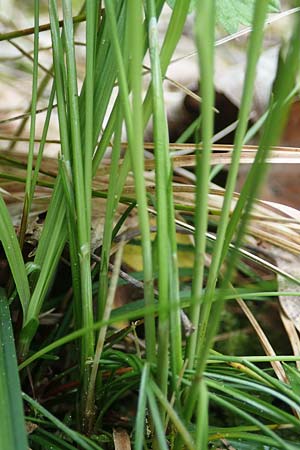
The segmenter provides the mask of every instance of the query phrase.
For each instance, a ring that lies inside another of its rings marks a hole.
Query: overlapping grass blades
[[[17,362],[13,332],[9,309],[8,300],[2,287],[0,293],[0,399],[1,437],[0,444],[1,449],[18,450],[24,450],[28,448],[24,417],[20,383],[18,372]]]
[[[276,141],[282,128],[299,68],[299,18],[285,58],[287,68],[280,64],[269,111],[258,126],[264,126],[260,146],[243,149],[253,94],[256,66],[262,45],[268,2],[256,0],[246,74],[237,130],[232,153],[213,155],[212,148],[214,103],[213,68],[215,37],[215,1],[203,0],[196,4],[195,32],[202,80],[202,115],[198,122],[202,144],[196,143],[196,156],[177,157],[170,146],[163,94],[163,80],[188,13],[190,2],[177,0],[161,47],[159,43],[157,23],[164,1],[86,1],[86,60],[83,87],[79,94],[71,0],[62,0],[64,26],[61,32],[56,1],[49,0],[54,78],[39,154],[36,163],[33,157],[35,107],[37,96],[38,1],[35,5],[35,42],[30,149],[26,176],[19,165],[14,179],[25,181],[24,225],[30,212],[35,186],[42,183],[53,189],[47,215],[34,258],[35,269],[28,277],[19,244],[4,201],[0,199],[0,236],[23,311],[23,324],[15,323],[19,342],[20,367],[24,389],[30,389],[25,367],[37,387],[37,400],[24,393],[28,415],[39,424],[39,429],[29,438],[31,447],[39,450],[48,445],[57,448],[101,448],[101,437],[109,440],[110,426],[106,422],[106,414],[117,405],[123,406],[125,395],[137,403],[136,418],[128,420],[135,448],[207,449],[209,444],[221,447],[223,438],[237,447],[240,439],[247,450],[252,445],[291,450],[299,446],[299,417],[298,380],[292,367],[286,371],[295,376],[289,386],[259,366],[259,362],[275,361],[276,357],[240,358],[210,352],[224,302],[244,295],[244,299],[278,295],[273,285],[271,293],[261,292],[263,285],[243,289],[231,285],[233,269],[237,266],[240,254],[249,255],[242,247],[247,225],[250,233],[265,232],[260,222],[267,219],[279,235],[281,224],[286,224],[285,234],[297,223],[261,203],[252,204],[257,193],[255,182],[262,178],[268,150]],[[0,292],[1,340],[4,350],[0,357],[1,412],[8,430],[5,450],[27,448],[21,399],[6,296]],[[142,248],[143,274],[126,275],[132,286],[144,287],[143,299],[110,312],[114,290],[108,295],[109,284],[115,289],[120,263],[118,255],[110,283],[111,255],[118,245],[119,233],[129,241],[131,233],[123,233],[121,228],[132,211],[137,213],[139,226],[134,229]],[[37,179],[55,94],[57,100],[61,149],[56,178]],[[92,195],[105,199],[105,219],[100,256],[91,254]],[[194,257],[191,291],[178,268],[178,231],[184,230],[194,236],[188,249]],[[71,266],[72,283],[63,299],[50,291],[64,247]],[[210,187],[211,164],[231,162],[226,190]],[[234,192],[239,165],[248,158],[254,158],[253,167],[239,198]],[[195,183],[173,180],[173,169],[185,165],[194,166],[196,161]],[[153,160],[145,160],[143,134],[150,117],[153,121]],[[143,96],[143,59],[148,50],[150,57],[150,82]],[[130,321],[145,321],[145,350]],[[48,338],[42,334],[41,311],[54,323]],[[215,417],[221,410],[227,422],[221,427],[214,425]],[[250,258],[275,271],[277,267],[250,253]],[[120,201],[128,206],[122,217],[115,215]],[[49,368],[54,372],[53,380],[39,379]],[[121,319],[130,323],[121,330],[113,328]],[[127,145],[121,143],[122,125],[126,127]],[[100,338],[96,353],[93,338],[98,329]],[[103,158],[109,145],[111,150],[110,164]],[[51,317],[53,309],[63,313],[58,319]],[[293,248],[293,239],[285,238],[284,245]],[[22,432],[18,438],[13,434],[17,424]],[[286,429],[291,430],[291,439],[284,440]],[[47,401],[55,414],[40,404]],[[211,223],[217,231],[215,235],[207,229]],[[290,364],[300,357],[284,357]],[[71,406],[63,398],[66,392]],[[113,111],[107,113],[110,101]],[[11,308],[18,310],[15,300]],[[45,339],[41,345],[36,337]],[[184,331],[188,321],[189,332]]]

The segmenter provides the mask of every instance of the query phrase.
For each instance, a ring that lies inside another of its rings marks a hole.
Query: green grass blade
[[[279,61],[279,66],[274,88],[274,95],[270,102],[269,110],[264,128],[263,133],[255,159],[242,190],[239,200],[228,227],[228,235],[223,247],[228,247],[230,241],[237,228],[243,209],[248,209],[248,213],[244,213],[243,222],[248,219],[251,206],[251,199],[256,196],[260,183],[257,181],[261,180],[266,168],[265,160],[271,146],[276,144],[282,131],[292,99],[290,95],[294,88],[299,67],[299,59],[300,47],[298,38],[300,27],[299,17],[295,24],[295,28],[290,43],[288,52],[285,61]],[[240,223],[239,228],[241,233],[243,228],[245,228],[245,223]]]
[[[24,240],[27,226],[28,216],[30,212],[32,196],[31,194],[32,190],[32,173],[33,165],[35,129],[36,125],[36,113],[38,93],[38,71],[39,39],[39,0],[35,0],[34,5],[34,59],[32,81],[32,91],[31,112],[30,135],[27,164],[27,172],[25,190],[25,200],[23,206],[23,212],[21,221],[19,239],[21,248],[23,248]]]
[[[190,0],[176,0],[176,3],[173,9],[171,17],[167,31],[164,40],[160,54],[160,61],[162,76],[165,76],[167,69],[174,51],[179,40],[182,34],[187,15],[189,11],[190,4]],[[150,86],[145,99],[144,104],[144,124],[146,125],[152,113],[152,99],[151,86]],[[158,10],[159,12],[161,7],[163,3],[162,0],[158,6]]]
[[[128,138],[130,146],[130,162],[134,173],[139,222],[141,230],[143,256],[144,286],[145,302],[147,306],[152,306],[154,302],[152,247],[150,232],[150,221],[147,206],[147,196],[145,180],[143,174],[144,170],[143,123],[142,92],[142,65],[144,49],[143,44],[144,31],[143,22],[143,2],[139,2],[138,6],[129,1],[128,16],[128,32],[129,38],[131,63],[129,68],[130,84],[132,91],[132,124],[134,124],[134,129],[130,128],[130,134]],[[147,351],[147,358],[148,362],[152,363],[156,361],[155,339],[156,341],[155,330],[154,317],[149,316],[145,318],[145,327]]]
[[[191,450],[195,450],[195,443],[187,429],[185,425],[178,415],[176,411],[171,405],[166,397],[153,381],[151,383],[151,387],[154,393],[161,405],[168,415],[173,424],[178,434],[179,433],[186,448]],[[196,449],[200,448],[204,450],[205,447],[198,447],[197,445]],[[203,415],[203,411],[201,411],[201,415]]]
[[[51,116],[55,95],[55,86],[53,82],[49,98],[48,107],[42,134],[38,154],[35,162],[35,166],[33,175],[31,183],[31,187],[29,201],[29,205],[32,202],[36,185],[38,180],[39,173],[43,155],[44,148],[46,143],[47,135],[49,127]]]
[[[71,429],[67,426],[60,420],[55,417],[55,416],[42,406],[36,401],[29,396],[23,392],[23,398],[34,410],[38,412],[46,418],[52,423],[67,436],[80,446],[80,448],[87,450],[95,450],[95,448],[101,450],[101,448],[94,443],[91,445],[85,437],[81,435],[77,432]]]
[[[214,121],[214,86],[213,81],[214,65],[215,25],[215,2],[208,0],[198,4],[196,11],[195,31],[201,72],[202,106],[201,125],[201,129],[203,145],[203,150],[200,155],[198,150],[197,159],[196,174],[197,176],[196,191],[195,232],[195,259],[193,271],[193,280],[192,289],[193,301],[190,314],[190,318],[196,330],[190,337],[187,349],[187,357],[189,361],[189,368],[193,367],[199,330],[200,310],[204,278],[204,256],[206,248],[206,236],[208,220],[208,205],[210,162],[211,149]]]
[[[117,122],[115,128],[114,141],[112,150],[110,171],[109,180],[108,193],[107,197],[102,247],[99,279],[98,302],[99,302],[98,309],[98,317],[102,318],[105,307],[105,303],[107,298],[108,284],[108,272],[112,239],[114,214],[118,205],[119,195],[117,192],[116,180],[120,180],[119,175],[119,162],[121,151],[121,135],[122,119],[121,110],[120,107]]]
[[[28,311],[25,320],[25,327],[32,321],[38,324],[37,319],[55,273],[59,259],[67,238],[67,231],[64,225],[66,212],[62,179],[59,175],[55,185],[41,236],[37,247],[35,259],[35,264],[40,267],[40,275],[31,277],[31,284],[34,288]],[[66,76],[63,63],[64,59],[64,55],[59,30],[59,24],[55,6],[57,6],[50,2],[49,7],[52,38],[52,42],[54,50],[53,55],[55,71],[55,89],[60,112],[59,117],[61,144],[62,152],[68,161],[70,158],[70,154],[67,121],[65,112],[66,84]],[[36,330],[36,326],[22,330],[20,337],[19,350],[24,357],[28,351],[32,339]],[[48,122],[50,114],[48,109],[44,130],[46,132]],[[40,87],[39,92],[43,90],[48,81],[45,79]],[[41,163],[42,149],[38,157],[37,166]],[[51,98],[55,92],[51,91]],[[34,177],[38,176],[36,170]]]
[[[148,385],[147,394],[149,406],[151,413],[151,415],[155,429],[154,443],[153,447],[162,450],[168,450],[168,446],[165,434],[164,426],[161,417],[155,397],[150,385],[149,387]]]
[[[114,49],[110,41],[110,32],[109,21],[106,14],[102,19],[97,38],[97,44],[94,77],[94,108],[93,115],[98,119],[94,121],[94,144],[95,146],[102,127],[105,115],[106,115],[113,88],[115,84],[117,76],[117,61],[114,53]],[[93,163],[93,172],[94,176],[113,133],[116,116],[112,110],[112,119],[106,125],[101,139],[94,156]],[[125,32],[125,20],[126,16],[125,12],[126,2],[115,2],[117,26],[118,35],[123,39]],[[80,108],[82,108],[86,100],[86,88],[85,84],[80,97]],[[102,140],[105,142],[101,145]],[[84,134],[84,125],[83,132]]]
[[[0,290],[0,399],[1,437],[0,448],[3,450],[27,450],[28,446],[20,385],[12,326],[10,316],[8,302],[2,287]]]
[[[162,308],[159,313],[158,334],[158,368],[157,375],[159,385],[165,394],[167,391],[169,360],[169,316],[166,311],[169,301],[169,281],[170,247],[168,229],[168,201],[166,195],[168,191],[168,182],[170,175],[167,165],[166,156],[166,150],[168,147],[168,133],[164,108],[162,104],[163,99],[162,88],[162,82],[159,57],[157,23],[156,17],[155,4],[152,0],[148,0],[147,4],[148,20],[149,49],[150,53],[152,80],[152,91],[155,147],[155,170],[156,192],[157,216],[157,252],[159,303]]]
[[[209,325],[211,315],[212,303],[217,280],[219,276],[222,262],[222,255],[227,229],[232,198],[239,166],[240,153],[242,148],[243,141],[252,101],[255,76],[255,70],[261,48],[262,42],[265,19],[267,11],[267,2],[262,2],[258,0],[255,5],[255,10],[253,18],[253,29],[250,40],[248,54],[248,64],[247,68],[240,114],[239,116],[240,120],[236,134],[232,162],[228,177],[223,205],[217,233],[217,237],[213,252],[212,262],[210,266],[205,294],[203,300],[203,304],[201,308],[201,327],[199,331],[196,351],[197,357],[197,375],[195,380],[198,380],[204,370],[209,350],[212,333],[208,336],[210,326],[215,330],[216,325],[217,326],[221,309],[221,301],[217,306],[217,310],[212,317],[212,323]],[[186,411],[187,417],[191,417],[195,401],[198,381],[195,381],[190,390],[186,403]]]
[[[249,382],[252,389],[250,394],[246,392],[248,387],[247,383],[243,379],[239,379],[238,376],[234,377],[223,376],[217,381],[207,380],[207,385],[212,389],[223,393],[230,397],[238,403],[246,405],[252,409],[253,413],[264,418],[264,419],[278,423],[292,423],[296,428],[300,429],[300,423],[299,419],[282,409],[260,398],[263,397],[263,393],[268,394],[275,398],[277,398],[281,401],[297,411],[299,411],[299,402],[293,402],[288,398],[274,390],[253,381]],[[260,392],[261,396],[257,399],[254,393]]]
[[[43,348],[37,351],[20,364],[19,370],[22,370],[34,361],[53,350],[74,340],[82,338],[87,332],[90,332],[90,328],[81,328],[55,341]],[[132,311],[128,312],[123,312],[120,314],[115,314],[110,320],[106,321],[99,321],[94,323],[92,329],[95,330],[107,325],[122,321],[130,320],[134,320],[141,317],[141,316],[154,315],[157,309],[157,305],[155,306],[147,307],[143,306]]]
[[[126,72],[117,31],[117,24],[115,14],[114,5],[110,2],[105,2],[107,15],[110,25],[111,40],[114,50],[119,72],[118,75],[120,93],[127,130],[131,165],[134,173],[139,222],[142,236],[143,259],[145,288],[145,300],[147,305],[152,305],[154,300],[153,287],[152,253],[148,210],[147,209],[147,196],[144,175],[144,166],[143,147],[140,140],[141,132],[135,133],[133,126],[133,115],[130,107],[128,83],[126,77]],[[156,359],[155,352],[155,339],[154,318],[148,317],[146,323],[147,356],[152,362]],[[138,102],[141,103],[141,100],[137,98],[137,101],[133,107],[139,115],[138,107]],[[135,68],[135,70],[142,70],[141,59],[139,69]],[[135,37],[135,41],[137,44],[140,40]],[[139,95],[137,92],[134,97]]]
[[[208,442],[209,424],[209,411],[208,390],[205,381],[202,379],[199,383],[199,390],[197,407],[196,420],[196,425],[195,438],[196,448],[200,449],[200,448],[204,450],[207,449]]]
[[[258,427],[265,435],[272,437],[278,446],[279,444],[279,448],[285,450],[296,450],[295,447],[288,444],[269,428],[263,423],[254,417],[250,414],[239,408],[233,404],[229,401],[215,394],[211,393],[210,392],[209,397],[212,401],[212,402],[225,408],[232,412],[237,416],[239,416],[248,422]]]
[[[147,364],[145,364],[142,373],[139,390],[138,406],[137,410],[137,414],[135,424],[135,447],[134,445],[135,450],[143,450],[143,445],[145,437],[145,421],[146,415],[147,393],[147,386],[149,382],[150,366]]]
[[[91,432],[93,427],[96,407],[95,403],[96,395],[96,382],[99,369],[100,360],[104,345],[107,327],[103,326],[99,332],[96,344],[94,359],[93,359],[87,395],[85,409],[85,413],[86,427],[89,433]],[[103,313],[103,320],[107,321],[110,317],[116,292],[121,264],[124,245],[123,241],[117,253],[114,264],[114,268],[110,283],[104,312]]]
[[[0,196],[0,240],[2,243],[12,274],[20,300],[22,307],[24,316],[25,316],[28,308],[30,297],[30,290],[25,267],[22,255],[17,238],[11,220],[8,210],[1,195]]]
[[[160,62],[158,39],[158,34],[155,1],[147,0],[149,49],[151,65],[153,118],[154,130],[154,143],[156,187],[157,221],[158,269],[159,302],[162,309],[159,314],[158,335],[158,379],[163,392],[167,391],[169,356],[168,348],[170,339],[170,348],[171,364],[174,380],[182,368],[181,331],[177,251],[172,185],[172,168],[170,158],[168,128],[163,96],[162,73]],[[161,312],[167,309],[169,302],[173,302],[174,306],[170,315]]]
[[[79,262],[81,287],[81,302],[82,322],[84,326],[90,327],[93,322],[92,288],[90,262],[90,238],[91,216],[90,200],[88,204],[86,202],[86,183],[84,179],[84,162],[81,140],[80,117],[78,98],[77,75],[75,56],[72,15],[72,2],[68,0],[64,0],[63,5],[66,56],[67,79],[66,80],[68,93],[69,121],[69,129],[71,137],[71,144],[70,148],[71,152],[72,177],[74,186],[74,194],[76,213],[76,227],[72,231],[77,236],[77,244],[78,256],[74,255]],[[91,332],[84,337],[82,344],[82,374],[83,392],[85,397],[89,381],[89,371],[86,365],[86,361],[93,357],[94,347],[94,334]],[[92,174],[86,171],[85,174],[88,178],[87,183],[91,183]],[[89,169],[91,171],[92,165],[90,160]],[[91,191],[91,184],[89,184],[89,194]],[[91,151],[90,158],[92,157]]]
[[[30,442],[35,442],[41,445],[43,449],[60,450],[78,450],[77,444],[73,445],[67,442],[63,435],[56,435],[52,433],[54,432],[47,431],[39,427],[35,432],[30,435]],[[102,450],[102,448],[94,442],[89,439],[85,440],[91,445],[92,449],[97,450]]]
[[[94,113],[94,82],[95,76],[94,72],[95,66],[96,30],[98,23],[98,12],[99,5],[95,2],[91,0],[86,1],[86,13],[87,17],[86,26],[86,72],[85,95],[88,100],[85,104],[85,137],[84,164],[85,194],[85,203],[88,221],[90,220],[91,214],[92,174],[93,155],[94,145],[94,124],[95,120]],[[88,227],[88,242],[90,239],[90,227]]]
[[[257,197],[265,172],[267,168],[266,159],[271,146],[276,144],[282,131],[287,115],[291,100],[290,94],[295,85],[300,61],[300,46],[298,37],[300,30],[300,22],[299,17],[296,20],[294,31],[289,44],[289,49],[285,61],[280,61],[277,75],[273,89],[274,93],[270,103],[269,111],[260,142],[259,147],[249,173],[245,182],[235,209],[227,229],[227,233],[224,244],[222,260],[234,234],[236,234],[236,248],[240,248],[242,244],[243,238],[250,215],[254,199]],[[222,288],[226,288],[231,278],[239,256],[236,250],[231,257],[222,284]],[[217,320],[209,327],[210,341],[217,328]],[[217,301],[215,305],[213,313],[215,317],[220,316],[220,311],[217,311],[222,302]]]
[[[63,249],[67,238],[67,230],[63,227],[65,218],[65,205],[62,201],[63,191],[62,180],[59,178],[54,189],[46,219],[34,262],[40,269],[38,279],[33,273],[33,283],[35,287],[31,297],[25,317],[24,325],[19,338],[19,346],[20,357],[23,359],[28,352],[31,341],[36,331],[36,327],[25,330],[25,327],[32,321],[37,322],[40,311],[47,293],[52,281]]]
[[[76,212],[74,206],[74,193],[72,183],[72,175],[70,161],[64,161],[63,156],[59,162],[59,168],[64,190],[66,206],[67,206],[67,226],[69,239],[68,240],[69,244],[70,258],[72,277],[72,286],[74,303],[73,308],[74,316],[76,327],[80,327],[82,322],[81,301],[81,283],[79,267],[78,250],[78,245],[76,233]]]

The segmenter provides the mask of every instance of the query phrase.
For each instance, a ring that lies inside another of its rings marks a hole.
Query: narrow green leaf
[[[158,406],[156,402],[155,397],[150,386],[148,386],[147,393],[148,400],[152,418],[154,423],[155,429],[155,437],[156,441],[154,444],[154,448],[158,448],[161,450],[168,450],[168,447],[165,434],[164,428],[159,411]]]
[[[300,373],[296,368],[291,366],[292,365],[284,364],[283,363],[284,368],[294,393],[299,396],[300,394]]]
[[[0,196],[0,241],[2,242],[4,249],[12,274],[18,292],[24,315],[26,314],[30,296],[30,292],[29,285],[26,273],[26,270],[22,255],[9,213],[2,196]]]
[[[147,364],[145,364],[142,374],[139,390],[139,395],[137,413],[135,427],[135,450],[142,450],[144,441],[145,429],[146,405],[147,401],[147,397],[146,388],[149,381],[150,366]]]
[[[203,378],[199,383],[199,397],[197,407],[197,418],[195,438],[196,444],[196,448],[206,449],[208,444],[208,431],[209,427],[208,426],[209,422],[208,411],[209,406],[208,397],[208,392],[206,384]]]
[[[36,401],[29,396],[23,392],[23,397],[26,402],[29,403],[32,408],[41,414],[46,418],[52,423],[67,436],[75,442],[80,445],[80,448],[87,450],[94,450],[95,448],[102,449],[99,447],[95,444],[91,445],[86,438],[79,433],[71,429],[47,410],[47,409],[42,406]],[[22,448],[22,450],[27,450],[27,448]],[[14,448],[10,450],[15,450]]]
[[[0,407],[1,427],[0,446],[1,450],[27,450],[28,446],[25,425],[20,384],[18,373],[17,361],[12,327],[7,299],[2,288],[0,290]]]
[[[182,421],[177,412],[170,403],[167,398],[158,387],[152,379],[151,382],[151,387],[155,395],[172,422],[176,430],[181,437],[186,449],[194,450],[195,448],[195,444],[183,421]],[[204,447],[196,446],[197,449],[200,448],[204,450]],[[200,412],[203,414],[203,411]]]
[[[129,99],[129,92],[125,66],[120,43],[117,31],[117,24],[114,6],[111,2],[105,2],[107,16],[110,25],[111,41],[115,54],[115,58],[118,64],[118,71],[119,93],[123,108],[123,112],[127,129],[130,159],[134,175],[137,200],[139,221],[142,237],[144,269],[145,291],[145,300],[148,305],[152,305],[154,300],[153,293],[153,277],[149,217],[147,209],[147,198],[144,175],[144,167],[142,142],[139,137],[142,134],[137,132],[141,126],[136,123],[134,128],[133,114],[131,110]],[[155,334],[154,327],[154,318],[148,317],[145,326],[148,358],[153,362],[155,359],[155,344],[153,338]],[[135,120],[137,123],[137,119],[141,114],[141,98],[139,96],[140,87],[137,91],[133,90],[133,108],[137,113]],[[139,57],[141,71],[141,54]],[[133,53],[134,59],[138,56]],[[138,15],[142,17],[140,10]]]
[[[30,136],[27,163],[27,170],[25,192],[25,198],[23,206],[23,210],[19,235],[20,248],[23,248],[29,213],[30,213],[32,198],[32,173],[33,167],[34,145],[36,122],[36,112],[38,96],[38,74],[39,52],[39,1],[35,0],[34,5],[34,61],[33,65],[32,88],[31,113]]]
[[[210,393],[209,397],[214,403],[227,409],[232,412],[237,416],[239,416],[248,422],[253,424],[257,426],[268,436],[274,439],[274,440],[280,449],[289,450],[295,450],[295,448],[283,441],[283,439],[278,436],[269,428],[264,424],[254,417],[246,412],[242,409],[237,407],[229,401],[225,399],[218,395]]]

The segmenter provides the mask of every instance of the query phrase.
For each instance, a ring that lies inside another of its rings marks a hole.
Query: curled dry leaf
[[[38,427],[38,425],[32,422],[28,421],[26,421],[26,430],[28,434],[30,434],[34,432]]]

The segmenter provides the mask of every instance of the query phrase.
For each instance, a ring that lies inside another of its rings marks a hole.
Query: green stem
[[[74,187],[74,194],[76,210],[76,231],[78,242],[77,247],[79,255],[79,261],[81,285],[81,298],[82,324],[87,327],[91,327],[93,323],[92,285],[90,263],[90,238],[91,216],[90,198],[91,188],[92,166],[91,161],[87,163],[88,158],[92,159],[92,148],[90,147],[84,150],[90,154],[85,158],[86,165],[84,173],[83,156],[78,99],[77,75],[76,66],[74,44],[72,13],[72,4],[71,0],[64,0],[63,6],[65,41],[69,114],[70,125],[72,161],[72,171]],[[94,334],[92,331],[83,338],[81,349],[82,355],[82,383],[83,403],[84,403],[89,383],[90,373],[90,369],[87,365],[87,361],[94,357]],[[87,136],[88,144],[92,146],[92,141],[93,123],[89,125]],[[89,89],[93,88],[93,78],[88,80],[92,85],[88,84]],[[88,189],[89,201],[87,204],[86,187]],[[95,21],[94,16],[90,20]]]
[[[101,254],[100,272],[99,279],[99,290],[98,295],[99,311],[98,316],[101,320],[105,308],[105,304],[107,296],[108,284],[108,275],[109,263],[113,229],[113,221],[116,210],[124,184],[123,183],[119,192],[117,190],[120,179],[119,163],[121,148],[120,142],[121,138],[122,121],[121,108],[119,108],[119,116],[116,125],[110,168],[110,174],[108,192],[107,196],[105,217],[103,234],[103,238]],[[126,177],[127,177],[128,170],[126,170]],[[121,177],[125,183],[125,178]],[[126,166],[130,164],[125,164]]]
[[[32,86],[31,116],[30,131],[30,138],[27,165],[27,172],[25,190],[25,197],[19,235],[20,247],[23,248],[28,218],[31,207],[32,195],[31,196],[32,188],[32,170],[33,166],[34,144],[36,120],[37,97],[38,93],[38,71],[39,39],[39,0],[35,0],[34,5],[34,56],[33,54],[34,61],[33,65]]]
[[[222,252],[228,224],[232,199],[239,166],[240,155],[248,121],[249,114],[252,102],[257,60],[260,53],[263,38],[264,24],[268,6],[268,2],[264,2],[257,0],[255,4],[255,9],[253,19],[253,29],[250,40],[248,54],[248,62],[239,117],[239,123],[235,138],[234,147],[231,165],[226,186],[226,190],[218,229],[216,242],[214,247],[212,261],[210,266],[206,289],[203,300],[203,305],[201,309],[201,326],[199,331],[196,352],[197,359],[196,374],[185,403],[185,413],[188,421],[192,414],[197,396],[196,394],[198,383],[202,376],[208,355],[209,349],[207,346],[207,336],[208,326],[215,288],[222,262]]]
[[[166,118],[164,113],[162,85],[162,81],[158,49],[158,37],[155,4],[154,0],[148,0],[147,4],[149,45],[150,58],[151,62],[152,85],[153,115],[155,158],[156,199],[157,207],[157,216],[158,272],[159,304],[162,308],[159,312],[158,333],[158,363],[157,373],[158,383],[165,395],[167,393],[169,360],[169,316],[168,312],[169,298],[169,288],[170,246],[168,231],[168,204],[167,197],[169,176],[166,158],[166,154],[168,151],[168,134]]]
[[[203,144],[201,154],[199,150],[197,152],[196,181],[195,240],[195,259],[193,271],[192,296],[192,303],[190,313],[190,319],[195,327],[195,331],[191,336],[188,342],[186,354],[189,369],[193,367],[197,343],[200,317],[200,312],[203,290],[207,226],[208,222],[208,204],[210,183],[209,179],[210,175],[210,168],[211,150],[214,122],[214,86],[213,82],[214,76],[214,52],[215,38],[214,34],[215,26],[215,2],[209,0],[199,3],[197,10],[196,21],[196,42],[198,50],[201,73],[202,109],[201,121],[202,141]]]
[[[85,416],[87,431],[90,435],[92,431],[95,414],[95,396],[96,380],[99,368],[101,353],[102,355],[107,328],[107,326],[103,326],[99,332],[91,372],[89,384],[87,392],[87,396],[85,408]],[[115,259],[114,268],[111,280],[103,315],[103,321],[108,321],[109,320],[114,300],[118,282],[120,267],[121,267],[124,242],[122,244],[119,248]]]
[[[128,138],[128,143],[132,167],[134,175],[137,201],[138,205],[138,214],[142,240],[143,260],[144,265],[145,301],[147,306],[154,304],[152,260],[150,229],[148,212],[147,207],[147,197],[144,176],[143,141],[141,138],[143,129],[139,124],[141,116],[141,98],[137,99],[139,87],[134,87],[135,83],[133,81],[133,112],[130,111],[129,96],[125,69],[118,37],[114,6],[111,1],[105,0],[106,11],[110,26],[111,38],[116,60],[118,65],[119,74],[118,74],[120,94],[123,106]],[[147,357],[150,362],[154,362],[156,358],[155,351],[155,337],[154,316],[149,315],[145,321],[145,326],[147,346]],[[137,27],[131,32],[139,33],[134,35],[134,41],[137,46],[142,42],[139,38],[140,32],[139,21],[136,21]],[[141,15],[140,7],[134,5],[137,10],[132,13]],[[138,64],[133,64],[135,72],[138,72]],[[133,116],[135,119],[135,127],[133,130]],[[142,64],[140,59],[140,72],[142,69]],[[132,57],[137,58],[133,52]],[[128,3],[130,8],[131,2]]]

